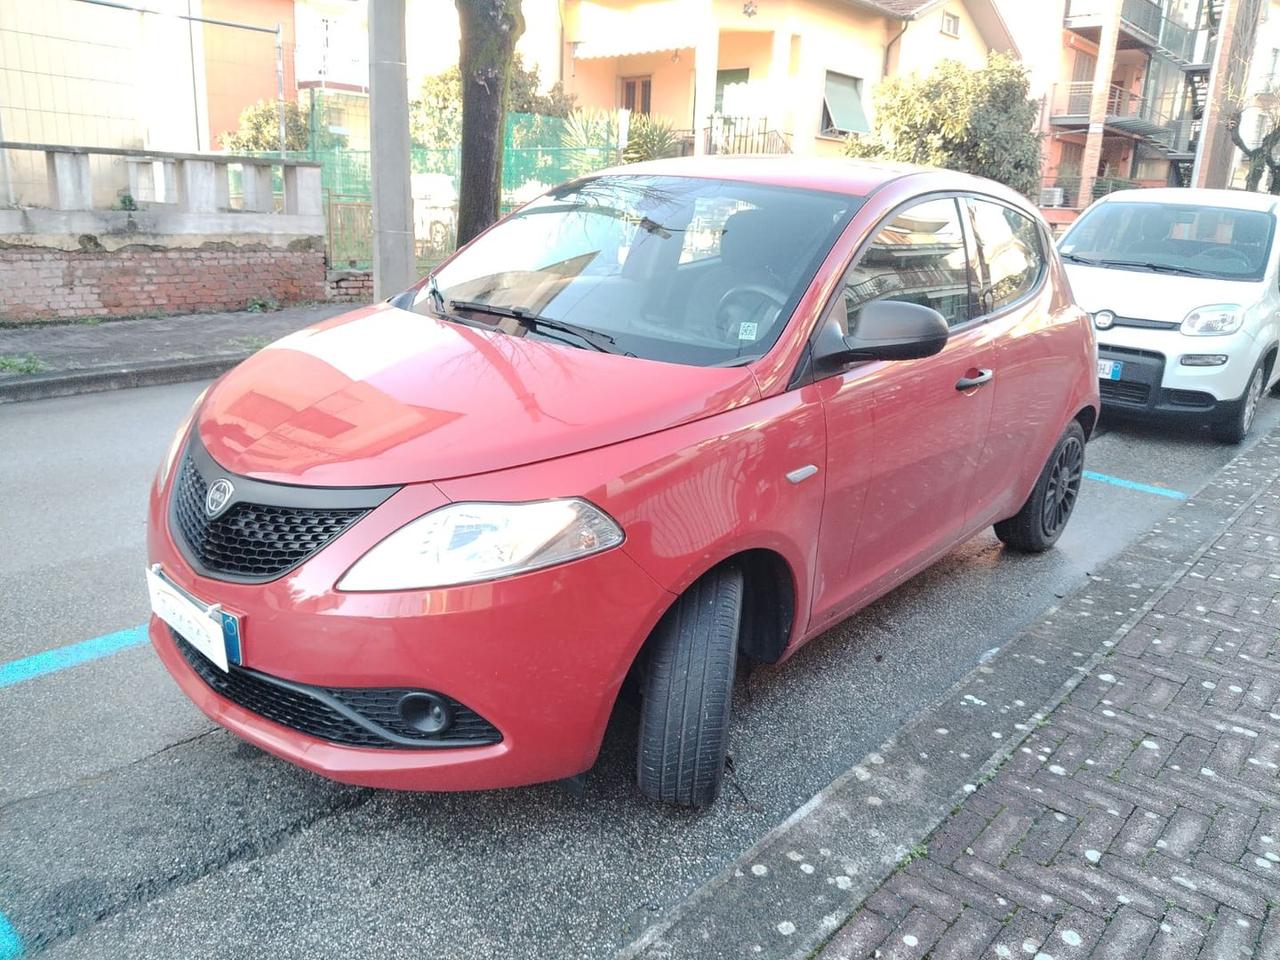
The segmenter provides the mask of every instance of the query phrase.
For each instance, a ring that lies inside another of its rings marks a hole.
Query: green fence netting
[[[526,114],[509,114],[506,119],[503,147],[503,210],[509,210],[545,191],[548,187],[619,162],[619,152],[613,143],[566,146],[566,122],[563,118]],[[327,149],[285,152],[285,159],[312,160],[320,165],[326,212],[326,245],[330,266],[342,269],[368,269],[372,255],[371,178],[371,151],[335,147]],[[460,168],[459,148],[431,149],[416,145],[410,149],[416,244],[419,263],[425,267],[439,260],[452,249]],[[261,157],[280,157],[279,152],[261,152]],[[232,192],[237,189],[233,170]]]

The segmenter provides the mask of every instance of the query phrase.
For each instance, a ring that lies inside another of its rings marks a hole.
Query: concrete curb
[[[880,885],[976,786],[992,776],[1079,683],[1110,655],[1117,643],[1187,572],[1280,473],[1279,430],[1224,467],[1207,485],[1004,648],[993,652],[946,693],[941,700],[799,808],[717,876],[692,893],[617,955],[621,958],[701,960],[734,956],[797,960],[812,956]]]
[[[25,375],[0,380],[0,404],[52,398],[138,387],[178,383],[214,378],[245,360],[252,353],[246,352],[241,354],[157,361],[77,370]]]

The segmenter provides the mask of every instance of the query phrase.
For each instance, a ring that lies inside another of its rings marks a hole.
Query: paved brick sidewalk
[[[1280,960],[1280,485],[1277,479],[1243,512],[987,782],[977,786],[902,867],[876,890],[818,954],[821,960],[1022,958],[1026,960],[1248,958]]]
[[[239,311],[64,324],[50,323],[0,327],[0,358],[32,359],[33,373],[0,368],[0,402],[214,377],[273,340],[359,306],[354,304],[319,303],[298,305],[272,311]]]

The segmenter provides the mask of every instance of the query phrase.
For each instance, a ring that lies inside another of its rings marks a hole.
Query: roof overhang
[[[1006,53],[1016,58],[1020,58],[1020,52],[1007,25],[994,0],[960,0],[972,18],[984,41],[991,50]],[[850,4],[875,12],[892,19],[907,23],[920,19],[949,0],[927,0],[908,13],[900,12],[885,6],[876,0],[845,0]]]

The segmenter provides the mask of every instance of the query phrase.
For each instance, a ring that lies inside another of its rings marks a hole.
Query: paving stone
[[[820,956],[983,960],[1190,960],[1194,958],[1280,960],[1280,480],[1274,464],[1264,476],[1249,472],[1248,454],[1139,542],[1129,556],[1135,580],[1169,573],[1215,530],[1219,539],[1181,569],[1180,578],[1107,652],[990,780],[968,796],[928,840],[928,854],[886,882]],[[1048,642],[1069,623],[1082,649],[1090,637],[1108,638],[1079,596],[1036,627]],[[1132,610],[1124,573],[1104,609]],[[1272,458],[1280,448],[1279,432],[1255,448]]]
[[[1002,928],[1001,924],[979,911],[970,909],[964,911],[950,926],[935,946],[931,955],[932,960],[970,960],[985,955],[985,950]]]
[[[893,925],[877,914],[862,909],[828,942],[818,955],[821,960],[861,960],[870,956],[893,930]]]
[[[1132,960],[1143,955],[1159,929],[1155,921],[1130,908],[1122,908],[1113,916],[1092,956],[1092,960]]]

